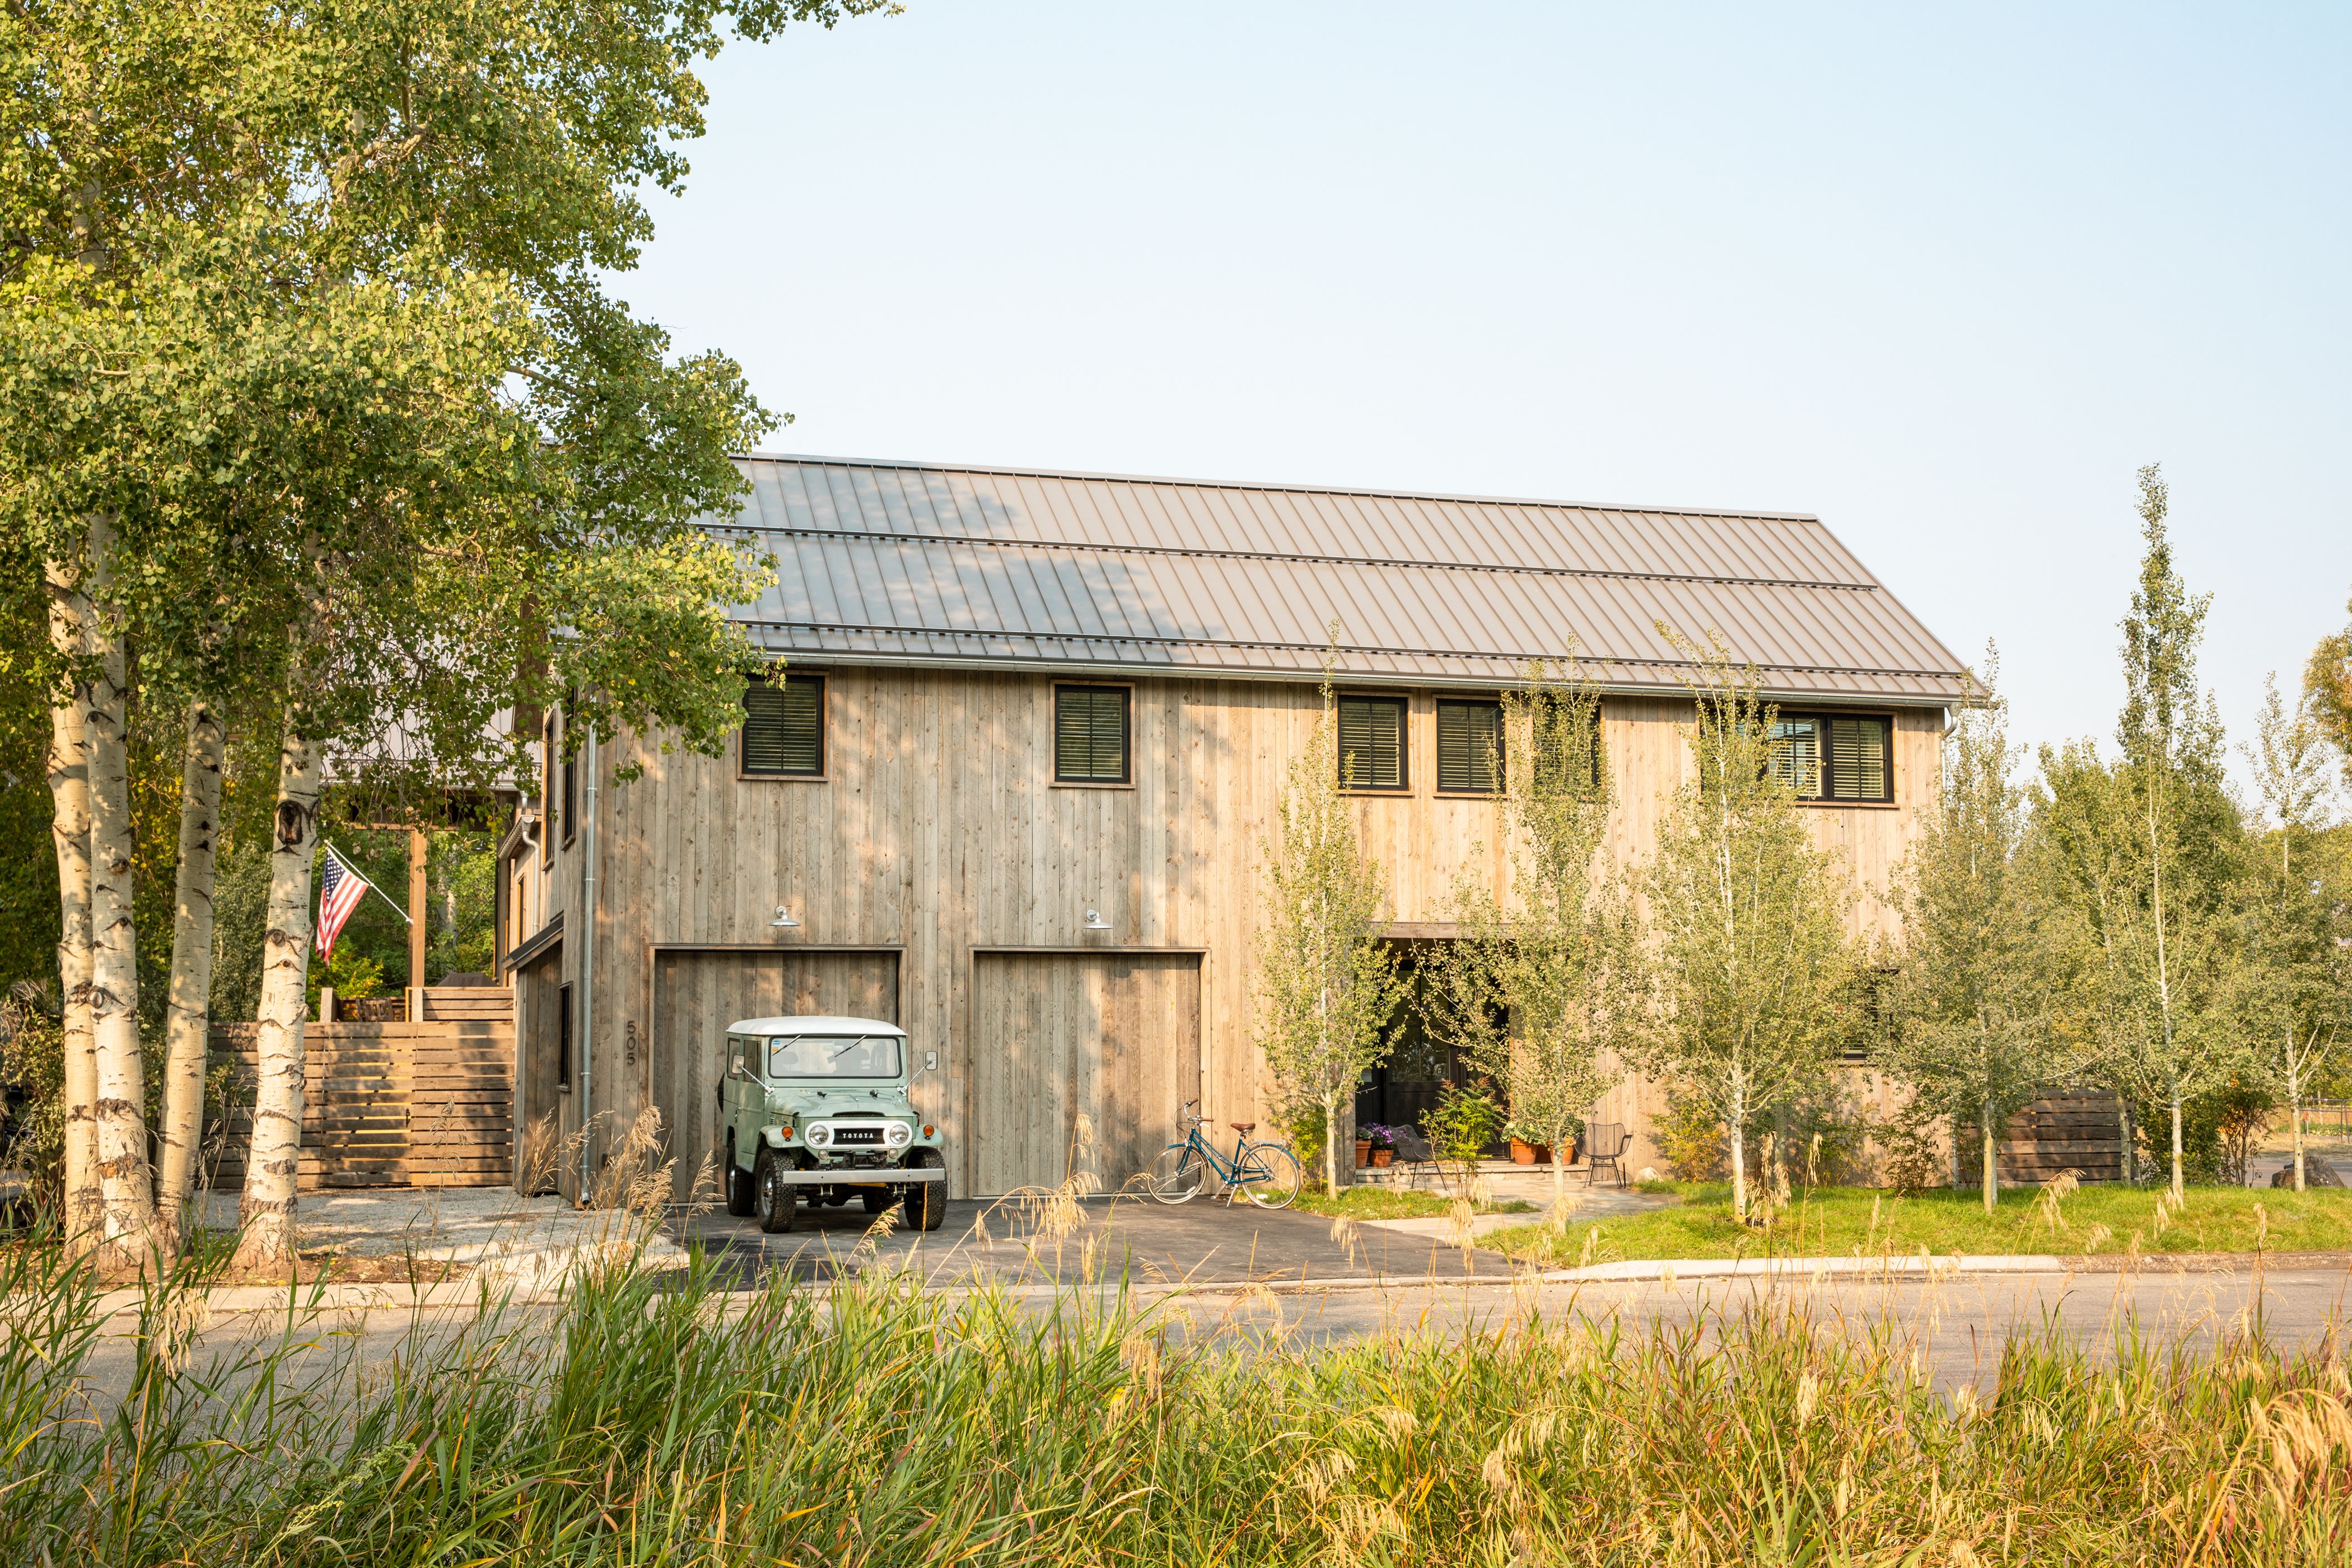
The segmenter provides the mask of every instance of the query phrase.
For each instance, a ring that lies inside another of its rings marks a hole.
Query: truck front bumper
[[[795,1185],[889,1186],[945,1181],[948,1173],[941,1168],[865,1168],[804,1170],[789,1168],[774,1173],[773,1179]]]

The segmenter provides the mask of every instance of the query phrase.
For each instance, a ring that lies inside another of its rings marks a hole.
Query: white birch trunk
[[[2183,1163],[2182,1098],[2177,1087],[2170,1103],[2171,1159],[2171,1191],[2176,1199],[2183,1197],[2185,1190],[2185,1178]]]
[[[1989,1098],[1984,1101],[1980,1114],[1980,1131],[1982,1149],[1981,1187],[1984,1209],[1989,1215],[1998,1212],[1997,1142],[1994,1131],[1992,1104]]]
[[[89,691],[78,681],[65,701],[52,709],[47,777],[53,802],[53,837],[60,889],[61,921],[58,952],[63,1010],[64,1187],[62,1221],[69,1253],[79,1257],[96,1245],[103,1220],[96,1142],[97,1062],[89,1013],[92,964],[90,910],[89,808],[83,719]],[[85,649],[86,605],[74,580],[62,565],[53,563],[47,568],[52,646],[62,657],[79,657]]]
[[[189,1212],[201,1136],[213,950],[215,845],[224,737],[220,723],[202,700],[189,704],[168,1004],[167,1052],[158,1138],[162,1163],[157,1195],[160,1226],[173,1246],[184,1245],[194,1226]]]
[[[290,1270],[296,1255],[297,1191],[304,1094],[307,965],[312,945],[311,877],[321,764],[320,749],[306,737],[289,733],[282,743],[257,1037],[258,1078],[240,1216],[241,1237],[235,1261],[238,1269]]]
[[[141,1268],[150,1263],[154,1248],[152,1184],[145,1121],[145,1081],[138,1021],[137,942],[133,905],[133,837],[129,782],[125,657],[121,628],[105,615],[109,557],[113,544],[111,518],[98,513],[90,524],[94,610],[88,623],[100,668],[84,716],[84,747],[89,772],[92,963],[90,1014],[98,1071],[96,1110],[98,1168],[104,1218],[100,1258],[110,1268]]]

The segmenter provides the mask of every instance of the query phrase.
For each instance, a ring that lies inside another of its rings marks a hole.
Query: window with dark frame
[[[1538,697],[1530,701],[1533,746],[1537,770],[1547,790],[1565,769],[1574,768],[1578,777],[1559,781],[1580,793],[1602,790],[1606,763],[1601,729],[1601,713],[1597,704],[1583,706]],[[1580,710],[1583,731],[1580,739],[1571,732]]]
[[[1437,789],[1443,793],[1493,794],[1500,788],[1504,741],[1502,704],[1497,700],[1440,699],[1436,704]]]
[[[741,773],[751,777],[822,777],[825,765],[824,677],[789,672],[782,677],[748,682],[744,693],[745,720],[741,733]]]
[[[1055,686],[1055,778],[1057,783],[1127,784],[1130,782],[1130,692],[1126,687]]]
[[[1807,714],[1781,712],[1775,719],[1772,773],[1805,801],[1887,804],[1893,801],[1892,719],[1883,715]]]
[[[557,1070],[557,1080],[560,1088],[569,1090],[572,1082],[572,986],[569,984],[559,986]]]
[[[570,750],[568,742],[568,709],[563,716],[562,733],[567,747],[561,762],[561,830],[563,842],[568,846],[574,838],[577,799],[577,779],[578,761],[577,752]]]
[[[556,715],[551,710],[543,719],[541,726],[541,773],[540,795],[541,814],[538,834],[541,864],[544,866],[551,864],[556,839]]]
[[[1343,787],[1358,790],[1401,791],[1408,787],[1406,700],[1400,697],[1339,697],[1339,776]]]

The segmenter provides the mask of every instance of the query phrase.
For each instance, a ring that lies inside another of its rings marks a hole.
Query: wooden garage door
[[[898,1022],[898,955],[891,952],[810,952],[784,951],[753,952],[663,951],[656,953],[652,1038],[653,1090],[677,1163],[676,1192],[687,1199],[701,1158],[712,1148],[715,1089],[725,1065],[722,1056],[726,1026],[741,1019],[772,1016],[833,1015]]]
[[[1105,1191],[1126,1185],[1174,1135],[1178,1106],[1200,1095],[1200,960],[1192,954],[982,954],[975,965],[972,1120],[967,1131],[974,1189],[981,1196],[1059,1184],[1070,1170],[1079,1114],[1088,1117],[1097,1141],[1090,1165]]]

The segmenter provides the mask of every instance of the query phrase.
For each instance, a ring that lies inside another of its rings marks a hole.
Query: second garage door
[[[1201,1093],[1200,961],[1198,954],[982,953],[975,956],[971,1123],[967,1130],[974,1189],[982,1196],[1060,1184],[1072,1169],[1080,1115],[1087,1117],[1096,1143],[1086,1159],[1105,1191],[1125,1186],[1175,1134],[1178,1106]]]

